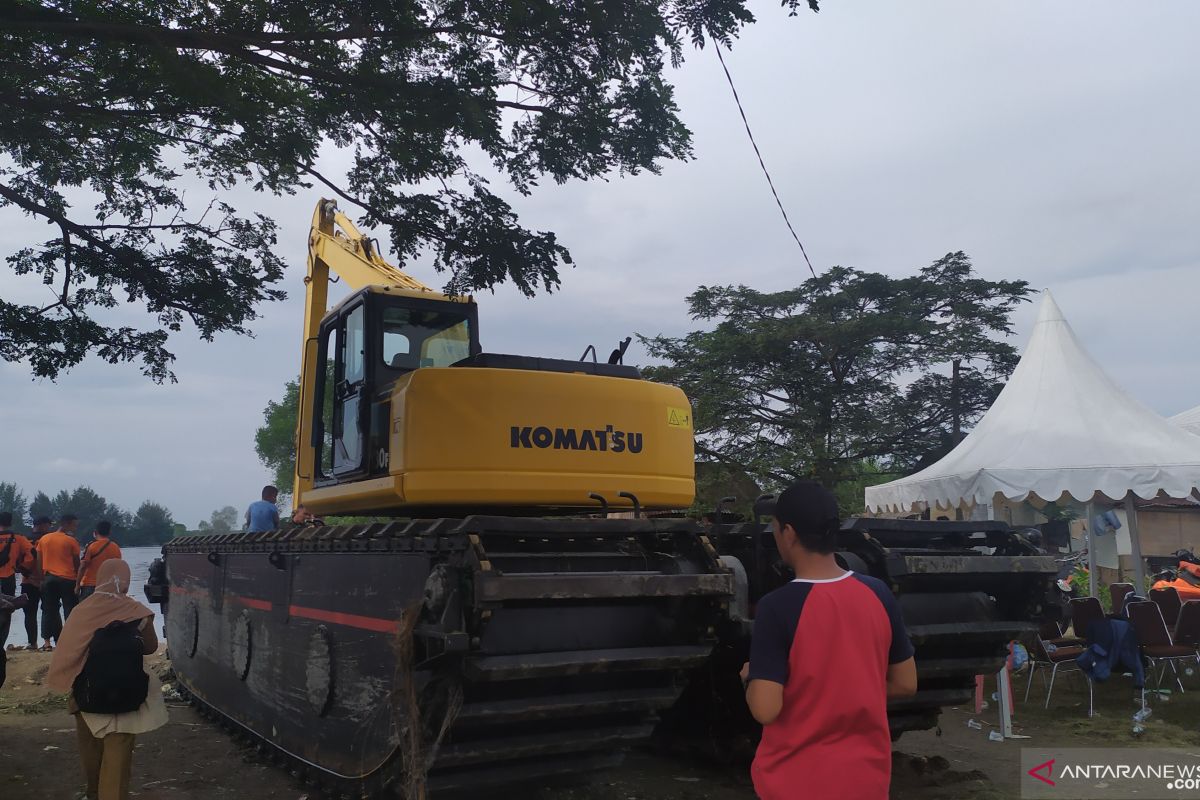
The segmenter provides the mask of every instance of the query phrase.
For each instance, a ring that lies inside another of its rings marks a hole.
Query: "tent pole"
[[[1136,507],[1137,496],[1131,490],[1127,492],[1125,506],[1131,546],[1131,553],[1134,564],[1135,590],[1137,594],[1145,596],[1147,591],[1145,576],[1144,563],[1141,552],[1138,513]]]
[[[1095,504],[1092,499],[1085,506],[1085,527],[1090,593],[1091,597],[1098,597],[1098,579],[1096,559],[1096,538],[1093,529],[1093,521],[1095,514]]]

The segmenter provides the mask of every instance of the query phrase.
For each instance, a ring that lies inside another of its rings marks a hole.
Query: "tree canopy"
[[[13,530],[24,533],[30,530],[26,522],[28,504],[25,496],[16,484],[7,482],[0,482],[0,511],[6,511],[11,513],[13,518]]]
[[[122,546],[144,546],[164,543],[175,534],[175,523],[170,511],[158,504],[146,500],[133,514],[110,502],[88,486],[81,486],[69,491],[61,490],[52,497],[43,491],[36,492],[32,501],[26,506],[22,505],[24,496],[14,484],[0,483],[0,510],[13,510],[15,528],[23,532],[29,531],[28,523],[37,517],[46,516],[56,523],[64,514],[71,513],[79,518],[78,538],[87,541],[100,520],[105,519],[112,523],[112,536]],[[13,502],[14,495],[19,502]]]
[[[286,382],[283,395],[279,401],[270,400],[263,412],[263,424],[255,431],[255,450],[261,461],[272,472],[274,485],[284,494],[290,494],[294,486],[296,454],[295,441],[299,402],[299,379]]]
[[[209,520],[200,522],[197,529],[198,533],[213,534],[223,534],[233,532],[240,529],[238,510],[232,506],[225,506],[212,512]]]
[[[226,200],[237,184],[279,195],[315,188],[356,206],[366,227],[389,230],[391,246],[401,264],[426,255],[452,291],[484,290],[509,281],[527,295],[554,288],[571,254],[552,232],[527,228],[482,170],[490,167],[515,193],[528,193],[544,178],[561,181],[659,170],[664,160],[687,158],[692,147],[664,69],[683,60],[686,48],[714,40],[727,44],[752,17],[743,0],[681,0],[449,3],[432,0],[322,4],[293,0],[205,3],[188,0],[133,0],[119,4],[25,0],[0,6],[0,208],[50,225],[49,239],[7,256],[13,272],[38,276],[55,294],[45,305],[0,300],[0,358],[28,361],[35,375],[53,378],[93,353],[110,362],[137,362],[153,380],[172,379],[169,338],[189,324],[206,340],[221,332],[246,333],[261,304],[283,297],[275,221]],[[344,175],[318,171],[320,150],[329,144],[345,152],[350,164]],[[111,310],[131,303],[145,309],[153,321],[140,325]],[[782,0],[793,15],[806,0]]]
[[[1019,358],[1013,346],[997,338],[1011,333],[1010,313],[1031,291],[1025,281],[988,281],[976,275],[966,254],[955,251],[909,277],[898,278],[837,266],[791,290],[765,293],[743,286],[700,287],[688,299],[691,317],[715,324],[681,337],[641,337],[652,356],[666,363],[644,370],[649,378],[680,385],[693,401],[699,457],[742,470],[771,488],[802,477],[813,477],[833,487],[848,481],[887,479],[887,473],[905,474],[941,456],[956,443],[956,438],[989,407]]]

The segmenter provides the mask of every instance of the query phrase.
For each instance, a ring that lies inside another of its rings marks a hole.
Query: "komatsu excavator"
[[[177,539],[165,550],[170,584],[168,636],[179,685],[204,709],[335,793],[459,789],[605,766],[652,732],[658,712],[676,702],[689,671],[709,658],[732,595],[732,578],[695,522],[644,518],[643,509],[684,508],[694,500],[693,440],[689,402],[679,389],[643,380],[627,365],[483,353],[475,301],[435,292],[389,264],[331,201],[320,201],[310,231],[294,501],[317,515],[403,516],[396,522]],[[354,291],[327,311],[331,271]],[[632,512],[632,519],[571,518],[579,510]]]
[[[597,493],[614,505],[674,508],[689,506],[694,496],[693,444],[689,401],[678,388],[640,380],[635,368],[623,365],[482,353],[474,299],[439,294],[384,261],[375,247],[331,202],[323,201],[316,211],[310,237],[304,355],[300,384],[300,415],[294,500],[316,514],[379,513],[482,510],[595,508]],[[326,313],[330,269],[356,291]]]
[[[617,349],[607,363],[484,353],[474,300],[437,293],[388,263],[331,201],[320,201],[310,231],[293,502],[320,516],[368,515],[396,521],[175,539],[166,546],[168,642],[179,689],[205,712],[332,795],[424,797],[427,792],[471,789],[609,766],[658,726],[682,738],[722,739],[740,727],[757,734],[742,701],[737,671],[747,654],[753,601],[788,578],[763,521],[703,528],[690,519],[644,516],[644,510],[687,508],[695,498],[691,406],[680,389],[643,380]],[[935,726],[940,706],[970,699],[975,675],[999,669],[1008,641],[1028,629],[1056,567],[999,523],[903,523],[855,519],[848,524],[839,556],[845,566],[882,578],[896,591],[916,645],[920,692],[890,709],[893,732]],[[327,310],[332,271],[354,291]]]

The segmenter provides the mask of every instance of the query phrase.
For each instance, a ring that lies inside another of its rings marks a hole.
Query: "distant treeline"
[[[52,496],[43,491],[37,491],[31,500],[13,483],[0,482],[0,511],[12,511],[15,530],[25,533],[29,532],[32,519],[45,516],[57,521],[63,514],[70,513],[80,518],[79,534],[85,541],[99,520],[107,518],[113,525],[113,537],[119,545],[136,546],[161,544],[184,532],[184,526],[176,523],[170,511],[162,505],[149,501],[144,502],[132,513],[110,502],[89,487],[81,485],[72,491],[62,490]]]

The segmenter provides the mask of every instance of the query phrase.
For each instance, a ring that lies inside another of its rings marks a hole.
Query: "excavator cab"
[[[388,445],[390,398],[394,382],[416,369],[451,366],[480,352],[477,307],[470,298],[454,298],[432,292],[371,286],[352,294],[326,315],[320,326],[316,375],[321,377],[314,402],[315,416],[311,444],[319,453],[316,468],[318,486],[387,473],[389,464]]]
[[[653,509],[687,507],[694,498],[694,445],[689,401],[679,388],[642,380],[636,368],[622,364],[620,347],[608,363],[481,352],[474,299],[437,292],[384,260],[375,240],[363,234],[331,201],[321,200],[316,209],[310,234],[297,441],[297,467],[293,498],[315,514],[435,515],[525,511],[539,515],[618,506]],[[327,311],[332,274],[354,292]]]

